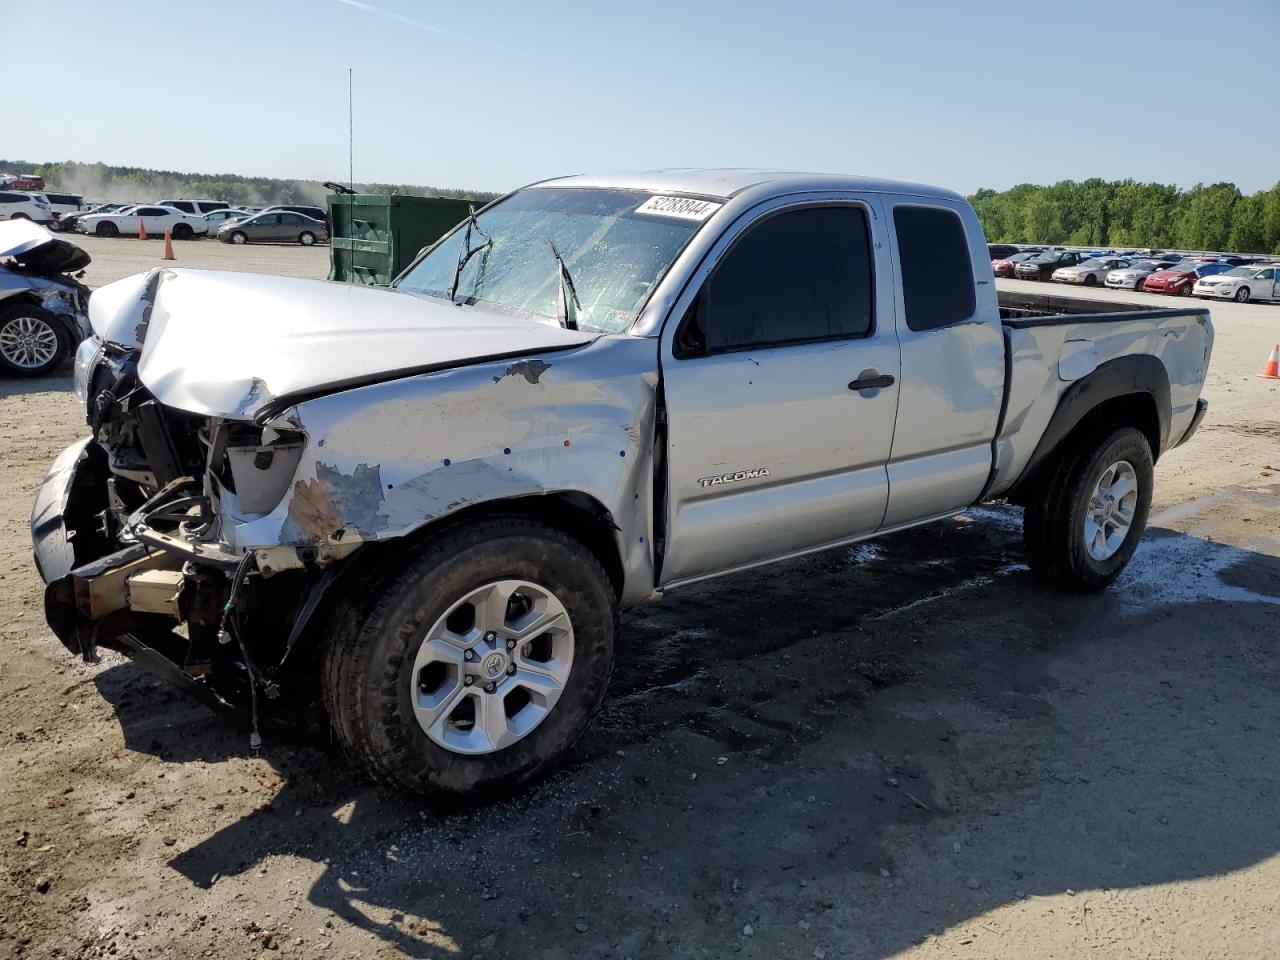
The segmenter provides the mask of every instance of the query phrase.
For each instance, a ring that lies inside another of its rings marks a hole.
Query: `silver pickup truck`
[[[529,782],[572,746],[602,702],[611,675],[618,609],[693,582],[937,520],[998,497],[1024,505],[1027,563],[1046,582],[1073,591],[1101,590],[1123,570],[1145,528],[1157,457],[1190,437],[1206,410],[1201,395],[1213,334],[1206,309],[1138,309],[1128,304],[997,295],[983,234],[964,198],[932,187],[859,178],[737,170],[667,171],[539,182],[492,203],[422,254],[390,288],[165,268],[99,288],[90,302],[94,332],[76,355],[76,392],[91,434],[58,457],[38,494],[31,525],[51,629],[76,654],[113,646],[238,709],[327,722],[348,752],[378,778],[429,799],[494,796]]]

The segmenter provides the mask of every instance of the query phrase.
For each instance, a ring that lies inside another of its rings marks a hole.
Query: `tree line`
[[[1245,196],[1233,183],[1198,184],[1186,190],[1165,184],[1093,179],[1078,182],[1067,180],[1048,186],[1020,184],[1002,192],[983,188],[969,198],[979,216],[989,242],[1065,244],[1100,247],[1141,247],[1247,253],[1280,253],[1280,181],[1269,189]]]
[[[323,205],[329,190],[319,181],[262,177],[247,177],[234,174],[201,174],[71,161],[47,163],[0,160],[0,173],[36,174],[44,178],[47,190],[75,193],[94,200],[151,202],[170,197],[210,198],[237,204],[263,206],[286,203]],[[454,197],[487,201],[498,194],[464,189],[400,184],[356,183],[354,188],[361,193]]]

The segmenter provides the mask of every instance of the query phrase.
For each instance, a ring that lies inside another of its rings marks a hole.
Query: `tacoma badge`
[[[769,477],[768,468],[760,467],[747,470],[707,477],[699,478],[698,482],[701,487],[707,487],[750,479]]]

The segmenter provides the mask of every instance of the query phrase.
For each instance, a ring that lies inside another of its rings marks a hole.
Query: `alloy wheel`
[[[481,586],[458,600],[428,631],[416,655],[410,681],[410,700],[419,725],[432,741],[452,752],[471,755],[491,753],[509,747],[528,735],[550,714],[568,682],[574,655],[574,633],[570,617],[562,602],[548,589],[530,581],[509,579]]]

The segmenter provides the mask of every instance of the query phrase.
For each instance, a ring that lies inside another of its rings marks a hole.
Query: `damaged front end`
[[[89,341],[77,361],[77,395],[83,400],[91,436],[64,451],[51,467],[36,497],[31,524],[36,563],[45,584],[45,616],[51,628],[68,650],[92,661],[99,646],[120,650],[219,703],[252,704],[258,692],[277,696],[290,653],[328,581],[326,571],[341,552],[296,546],[233,552],[224,539],[222,525],[226,516],[267,511],[284,496],[305,443],[301,433],[177,411],[158,402],[137,378],[138,350]]]
[[[95,336],[81,345],[75,360],[76,395],[91,434],[56,459],[37,495],[30,525],[49,626],[71,652],[92,660],[98,647],[121,650],[214,702],[256,708],[259,696],[282,699],[276,714],[291,721],[319,719],[314,670],[336,609],[360,601],[352,583],[429,523],[479,503],[564,492],[611,539],[626,543],[619,565],[644,571],[634,582],[651,584],[649,546],[642,536],[623,537],[620,528],[641,530],[649,508],[648,463],[655,394],[651,346],[640,339],[616,344],[603,361],[594,334],[474,312],[460,325],[456,309],[405,295],[315,281],[161,269],[97,289],[89,306]]]

